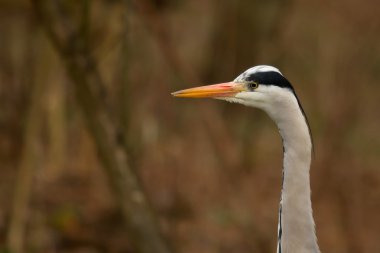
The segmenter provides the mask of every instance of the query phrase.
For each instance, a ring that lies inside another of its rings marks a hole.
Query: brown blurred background
[[[380,113],[380,3],[376,1],[303,1],[299,0],[271,1],[107,0],[35,0],[30,2],[19,0],[0,0],[0,247],[3,252],[139,252],[139,234],[128,228],[128,189],[124,189],[129,183],[117,171],[127,169],[137,180],[149,200],[147,218],[154,212],[165,244],[169,244],[170,252],[193,253],[213,253],[275,252],[277,236],[277,216],[281,185],[282,147],[276,127],[263,112],[239,105],[210,100],[184,100],[171,97],[170,92],[192,86],[232,80],[251,65],[266,64],[277,66],[294,85],[308,116],[314,137],[315,153],[311,174],[313,208],[321,251],[341,253],[380,252]],[[138,190],[137,200],[145,199],[143,193]],[[147,227],[154,223],[147,219]]]

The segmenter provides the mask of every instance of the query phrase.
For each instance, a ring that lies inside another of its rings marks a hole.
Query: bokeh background
[[[126,197],[116,191],[127,184],[122,181],[114,188],[115,178],[106,169],[115,165],[106,158],[119,155],[114,150],[121,149],[129,156],[120,163],[134,175],[146,195],[160,231],[173,252],[190,253],[213,253],[275,252],[277,236],[277,216],[281,182],[282,152],[281,141],[274,123],[261,111],[219,101],[175,99],[170,95],[172,91],[198,85],[229,81],[251,66],[265,64],[277,66],[294,85],[309,119],[314,138],[315,150],[311,172],[312,198],[318,238],[322,252],[345,253],[380,252],[380,113],[380,3],[376,1],[312,1],[290,0],[285,1],[149,0],[130,1],[112,0],[33,0],[0,0],[0,247],[5,252],[139,252],[137,240],[123,222],[128,216],[119,205]],[[99,136],[98,125],[113,131]]]

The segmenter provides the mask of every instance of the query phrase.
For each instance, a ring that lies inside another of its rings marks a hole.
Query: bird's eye
[[[250,81],[249,83],[248,81],[248,87],[253,90],[254,89],[258,88],[259,84],[258,83],[254,81]]]

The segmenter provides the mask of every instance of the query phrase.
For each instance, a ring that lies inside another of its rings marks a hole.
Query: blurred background
[[[309,119],[314,138],[315,152],[311,173],[312,201],[321,251],[341,253],[380,252],[380,113],[380,5],[375,1],[312,1],[290,0],[251,1],[99,0],[0,0],[0,244],[1,252],[145,252],[217,253],[275,252],[277,237],[277,216],[281,185],[282,151],[281,140],[275,125],[263,112],[239,105],[211,100],[193,100],[175,99],[169,94],[173,91],[198,85],[229,81],[248,68],[260,64],[275,65],[293,83]],[[152,250],[159,244],[164,250]],[[143,245],[152,245],[149,251]]]

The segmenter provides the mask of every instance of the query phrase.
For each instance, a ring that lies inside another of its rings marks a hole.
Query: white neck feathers
[[[310,182],[309,172],[311,163],[312,143],[307,123],[301,109],[296,97],[291,89],[270,85],[260,85],[255,91],[238,93],[235,97],[219,98],[230,102],[240,103],[245,105],[262,109],[274,120],[277,125],[283,140],[284,149],[283,180],[283,186],[280,206],[279,229],[279,236],[278,253],[319,253],[315,231],[315,227],[312,214]],[[240,76],[235,80],[239,80],[244,76]]]

